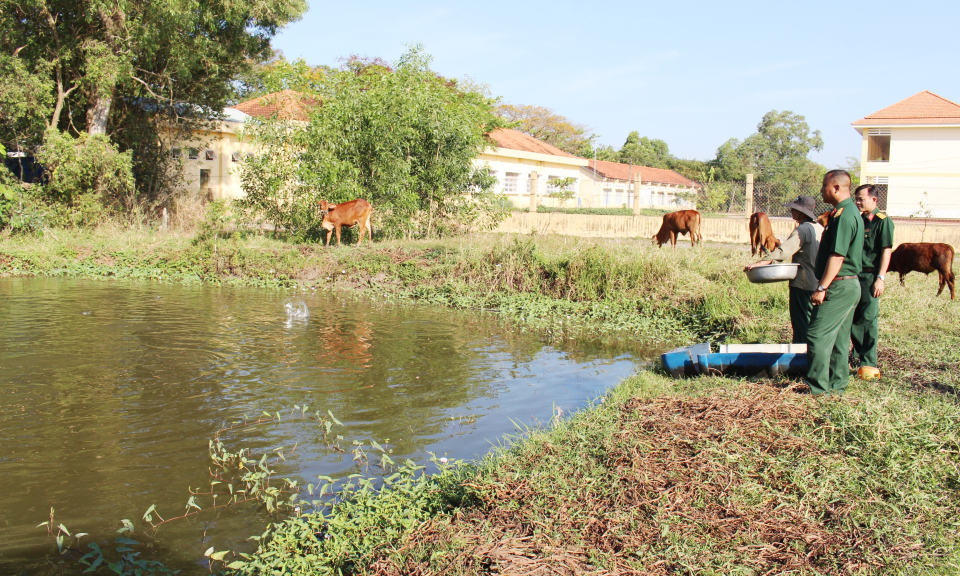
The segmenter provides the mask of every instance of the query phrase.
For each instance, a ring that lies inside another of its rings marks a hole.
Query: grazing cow
[[[337,204],[330,204],[325,200],[321,200],[320,208],[323,218],[320,226],[328,232],[325,246],[329,244],[335,229],[339,247],[341,236],[341,227],[359,226],[359,230],[357,246],[362,242],[364,228],[368,233],[368,243],[372,244],[372,226],[371,222],[372,206],[365,199],[357,199]]]
[[[701,214],[695,210],[682,210],[676,212],[664,214],[662,224],[660,229],[652,238],[653,242],[657,243],[659,248],[669,241],[675,249],[677,236],[684,234],[689,234],[691,239],[691,245],[695,246],[697,242],[702,240],[702,235],[700,234]]]
[[[900,284],[904,286],[904,276],[910,272],[916,271],[928,274],[933,271],[937,271],[939,278],[939,288],[937,296],[941,294],[945,285],[949,286],[951,299],[955,299],[955,276],[952,270],[954,251],[953,247],[948,244],[940,243],[905,243],[899,245],[892,253],[888,272],[899,272]]]
[[[828,224],[831,213],[831,211],[826,211],[818,216],[817,221],[818,224],[825,228]]]
[[[773,235],[771,223],[767,215],[762,212],[758,212],[751,215],[749,221],[749,227],[751,246],[751,252],[754,256],[762,252],[767,254],[780,246],[780,241]]]

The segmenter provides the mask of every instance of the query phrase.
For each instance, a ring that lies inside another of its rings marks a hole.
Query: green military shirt
[[[863,221],[852,198],[847,198],[839,203],[831,214],[827,225],[824,230],[817,256],[814,273],[818,280],[822,277],[831,254],[839,254],[845,258],[837,276],[856,276],[862,271],[862,266],[864,239],[864,228]]]
[[[880,265],[882,252],[886,248],[893,248],[894,225],[891,219],[876,208],[870,215],[862,215],[864,227],[864,238],[863,267],[877,269]]]

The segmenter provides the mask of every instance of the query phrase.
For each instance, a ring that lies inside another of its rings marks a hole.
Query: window
[[[514,195],[518,193],[518,181],[519,173],[505,173],[505,177],[503,185],[503,190],[504,194]]]
[[[603,191],[603,206],[610,206],[612,202],[612,189],[606,188]]]
[[[211,178],[211,169],[200,169],[200,188],[203,189],[209,186]]]
[[[871,162],[890,162],[890,150],[891,134],[889,129],[877,129],[876,128],[868,130],[868,148],[866,161]]]
[[[178,159],[181,157],[181,149],[179,148],[172,148],[171,151],[171,158]]]
[[[553,175],[547,176],[546,190],[547,194],[555,193],[558,189],[555,183],[560,177]]]
[[[205,150],[205,159],[208,160],[214,160],[216,157],[215,152],[212,150],[209,149]]]
[[[876,191],[878,196],[878,208],[882,211],[886,211],[887,209],[889,177],[884,176],[867,177],[867,183],[875,184]]]
[[[624,191],[621,189],[617,189],[616,192],[616,206],[620,207],[621,206],[623,205],[623,201]]]
[[[240,152],[233,152],[231,156],[232,163],[233,162],[240,162],[242,159],[242,153]]]
[[[190,160],[194,160],[198,159],[198,155],[199,153],[198,149],[194,148],[190,148],[188,153],[188,157]]]

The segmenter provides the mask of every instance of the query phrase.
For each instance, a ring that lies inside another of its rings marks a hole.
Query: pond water
[[[473,314],[386,301],[346,299],[327,293],[296,294],[252,289],[31,278],[0,278],[0,408],[0,574],[49,572],[54,544],[39,525],[55,507],[57,522],[108,543],[124,517],[138,525],[137,538],[153,547],[144,554],[191,573],[205,571],[197,561],[208,547],[237,549],[248,536],[260,533],[269,518],[251,506],[204,513],[165,525],[153,540],[140,533],[143,513],[153,503],[165,518],[183,513],[192,488],[210,489],[208,441],[223,422],[280,412],[280,421],[241,429],[221,436],[232,451],[243,445],[260,454],[284,446],[286,459],[275,464],[278,474],[316,483],[317,474],[341,477],[358,471],[350,453],[352,440],[390,442],[392,460],[427,462],[429,452],[470,460],[487,452],[520,423],[534,426],[549,421],[557,407],[569,414],[634,372],[640,356],[583,349],[558,349],[505,327],[494,315]],[[325,449],[318,426],[293,415],[293,405],[332,414],[344,424],[333,429],[346,453]]]

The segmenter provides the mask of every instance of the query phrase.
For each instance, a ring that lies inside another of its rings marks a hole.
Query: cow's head
[[[666,239],[661,239],[661,238],[659,233],[652,235],[652,243],[654,243],[658,245],[658,247],[663,247],[661,246],[669,240]]]
[[[319,203],[321,216],[326,216],[327,213],[336,208],[337,205],[328,203],[326,200],[321,200]]]
[[[817,221],[820,225],[826,227],[829,221],[830,217],[831,211],[826,211],[818,216]]]

